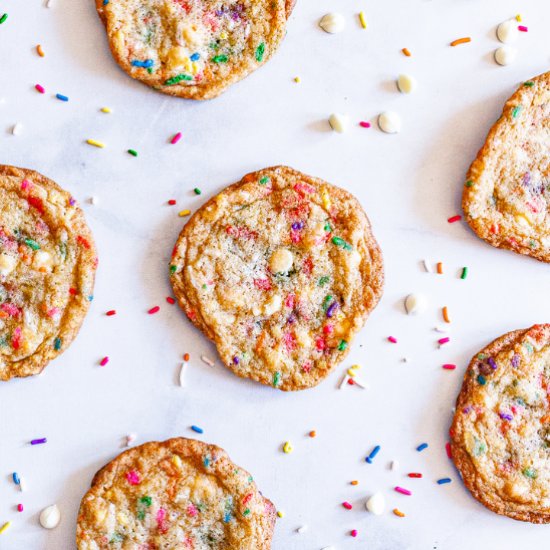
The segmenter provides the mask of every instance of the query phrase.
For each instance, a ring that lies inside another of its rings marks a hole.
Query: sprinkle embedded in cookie
[[[151,442],[125,451],[96,474],[91,487],[82,500],[78,517],[76,540],[78,550],[121,549],[139,548],[207,550],[211,549],[270,550],[275,520],[275,508],[269,500],[262,496],[249,473],[235,465],[224,451],[218,447],[190,439],[176,438],[161,442]]]
[[[381,252],[372,234],[370,224],[358,201],[346,191],[287,167],[276,167],[249,174],[213,198],[194,214],[182,231],[176,244],[170,266],[171,280],[177,300],[191,321],[213,340],[225,365],[237,374],[283,390],[303,389],[316,385],[346,356],[350,343],[381,296],[383,283],[383,266]]]
[[[111,50],[119,65],[131,76],[164,93],[192,99],[210,99],[222,93],[227,87],[243,78],[267,61],[276,50],[285,34],[286,20],[293,6],[293,0],[240,0],[234,1],[204,0],[96,0],[97,11],[105,25]]]
[[[468,223],[480,237],[496,247],[509,249],[522,254],[529,255],[541,261],[550,263],[550,73],[545,73],[522,84],[505,105],[502,115],[492,128],[483,147],[470,168],[463,194],[463,207]]]
[[[451,434],[452,457],[467,487],[476,499],[493,511],[516,519],[536,523],[550,523],[550,323],[508,333],[497,339],[473,358],[465,375],[463,386],[458,398]]]
[[[82,213],[71,196],[50,180],[33,171],[0,165],[0,380],[29,376],[40,373],[49,361],[66,349],[76,335],[87,311],[92,295],[97,259],[93,240]]]

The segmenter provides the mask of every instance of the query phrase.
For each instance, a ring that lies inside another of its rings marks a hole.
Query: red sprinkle
[[[342,503],[342,504],[345,509],[350,510],[352,509],[352,505],[348,502],[346,501]]]
[[[528,32],[528,27],[521,25],[517,27],[520,32]]]
[[[371,126],[370,122],[364,121],[362,121],[358,124],[363,128],[370,128]]]
[[[103,367],[104,366],[109,362],[109,357],[107,356],[101,360],[99,364]]]
[[[176,200],[174,199],[170,199],[169,201],[168,199],[168,204],[171,205],[176,205]]]
[[[355,384],[352,378],[349,378],[347,382],[349,386],[350,385],[354,385]]]
[[[395,337],[391,336],[389,336],[388,339],[389,342],[393,343],[397,343],[397,339]]]
[[[172,138],[170,142],[172,144],[176,144],[181,139],[182,135],[182,133],[181,132],[177,132]]]
[[[447,457],[450,459],[452,458],[451,447],[450,443],[448,441],[445,445],[446,453],[447,453]]]
[[[409,473],[408,476],[410,478],[422,478],[422,474],[420,473]]]
[[[41,85],[36,83],[35,88],[39,93],[44,94],[45,92],[45,88]]]
[[[171,297],[166,297],[166,302],[170,304],[174,304],[175,303],[175,299]]]
[[[110,310],[106,312],[107,317],[108,316],[111,316],[116,315],[116,310]]]
[[[24,508],[23,504],[19,504],[17,505],[17,509],[19,512],[23,512]]]
[[[353,537],[357,537],[358,533],[359,532],[355,529],[353,529],[350,533],[351,536]]]
[[[446,370],[454,370],[456,369],[456,365],[452,364],[445,364],[441,367]]]
[[[456,215],[449,218],[447,219],[448,223],[453,223],[461,220],[462,218],[462,216],[460,215]]]
[[[154,307],[148,310],[148,314],[153,314],[157,313],[160,309],[160,306],[154,306]]]

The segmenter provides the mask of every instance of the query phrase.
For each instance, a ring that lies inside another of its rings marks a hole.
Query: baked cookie
[[[493,511],[518,520],[540,523],[550,523],[550,323],[511,332],[497,339],[473,358],[467,370],[457,404],[451,432],[452,457],[467,487],[476,499]]]
[[[71,195],[49,179],[34,171],[0,165],[0,380],[8,380],[14,377],[24,377],[40,373],[49,361],[64,351],[76,336],[88,309],[92,296],[97,259],[93,239],[82,212]]]
[[[237,374],[283,390],[300,390],[316,385],[345,357],[352,340],[381,296],[383,284],[383,264],[381,252],[371,230],[370,224],[358,201],[346,191],[287,167],[273,167],[249,174],[214,197],[194,214],[183,229],[176,244],[170,265],[171,281],[177,300],[191,321],[214,342],[225,365]]]
[[[275,521],[275,509],[273,504],[260,493],[250,474],[234,464],[222,448],[191,439],[175,438],[162,442],[150,442],[123,452],[95,475],[90,489],[83,498],[78,515],[76,541],[78,550],[128,549],[159,550],[187,549],[200,550],[270,550]]]
[[[489,132],[486,141],[469,170],[463,194],[463,208],[466,219],[477,235],[496,247],[509,249],[519,253],[529,255],[541,261],[550,262],[550,73],[545,73],[522,84],[505,105],[502,115]]]
[[[151,0],[96,0],[97,10],[105,26],[112,54],[122,69],[132,77],[164,93],[189,99],[209,99],[217,96],[232,84],[242,79],[267,61],[277,49],[285,34],[286,22],[295,0]]]

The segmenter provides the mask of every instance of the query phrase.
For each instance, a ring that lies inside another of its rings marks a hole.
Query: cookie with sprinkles
[[[463,193],[463,207],[466,219],[477,235],[493,246],[531,256],[543,262],[550,262],[550,71],[521,84],[518,89],[506,103],[501,116],[489,132],[486,141],[469,170]]]
[[[384,276],[382,254],[372,233],[369,221],[357,199],[345,190],[281,165],[249,174],[214,197],[194,214],[183,229],[175,246],[170,266],[171,282],[178,301],[190,320],[215,343],[224,364],[236,374],[284,390],[300,390],[316,385],[345,357],[354,336],[361,328],[381,296]]]
[[[0,166],[0,380],[8,380],[14,377],[24,377],[40,373],[51,360],[67,349],[79,330],[92,299],[97,257],[93,239],[82,212],[71,195],[49,179],[34,171],[8,166]]]
[[[76,539],[78,550],[121,549],[139,548],[148,549],[185,549],[270,550],[276,515],[274,505],[260,493],[250,474],[233,463],[225,451],[216,446],[185,438],[175,438],[162,442],[150,442],[123,452],[94,476],[91,487],[82,500],[78,516]]]
[[[467,487],[475,498],[492,511],[519,520],[537,523],[550,523],[550,324],[542,324],[523,330],[517,330],[501,336],[475,356],[469,364],[457,402],[451,433],[452,458]]]
[[[96,0],[97,10],[105,26],[112,54],[122,69],[132,77],[166,94],[193,99],[209,99],[217,96],[232,84],[236,83],[265,63],[276,51],[286,32],[286,21],[292,10],[295,0],[232,0],[228,2],[219,0]]]

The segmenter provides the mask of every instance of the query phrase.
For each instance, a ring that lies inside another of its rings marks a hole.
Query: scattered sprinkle
[[[0,17],[0,24],[4,23],[8,17],[8,15],[9,14],[5,13]]]
[[[346,501],[345,500],[342,504],[342,505],[345,509],[350,510],[353,508],[352,504]]]
[[[204,355],[201,355],[201,360],[205,363],[211,367],[214,367],[215,365],[214,361],[213,361],[208,357]]]
[[[201,434],[205,431],[203,429],[195,425],[192,425],[191,428],[191,430],[197,433]]]
[[[187,369],[187,362],[183,362],[181,365],[178,379],[180,387],[185,387],[185,373]]]
[[[438,340],[438,344],[441,346],[449,342],[450,340],[450,338],[449,337],[445,337]]]
[[[349,375],[345,374],[344,375],[340,382],[338,386],[339,389],[343,389],[343,388],[350,379]]]
[[[463,267],[461,275],[461,279],[466,279],[468,275],[468,267]]]
[[[299,76],[295,76],[297,77],[294,77],[294,81],[295,83],[299,83],[301,82],[301,78]]]
[[[107,356],[106,356],[100,361],[99,365],[102,367],[106,365],[109,361],[109,357]]]
[[[438,262],[436,266],[436,270],[438,274],[443,274],[443,266],[442,262]]]
[[[113,316],[117,314],[116,310],[110,310],[105,313],[106,316]]]
[[[443,318],[446,323],[451,323],[449,315],[447,306],[444,306],[442,309],[442,314]]]
[[[365,460],[367,463],[372,464],[373,459],[374,459],[379,452],[382,446],[378,445],[376,446],[375,446]]]
[[[293,450],[292,442],[288,441],[284,443],[283,448],[283,452],[286,454],[290,454]]]
[[[135,440],[137,436],[133,433],[131,433],[126,436],[126,447],[129,447]]]
[[[410,478],[422,478],[422,474],[421,473],[417,473],[413,472],[414,473],[409,473],[408,476]]]
[[[147,313],[151,315],[156,313],[160,310],[160,306],[155,306],[150,309],[149,309]]]
[[[454,223],[461,220],[462,218],[462,216],[460,215],[456,215],[449,218],[447,219],[448,223]]]
[[[20,483],[20,478],[17,472],[13,472],[12,476],[13,482],[17,485],[21,484]]]
[[[196,196],[197,195],[201,195],[202,193],[201,189],[197,187],[193,189],[193,190]]]
[[[35,439],[31,440],[30,444],[33,445],[38,445],[47,443],[47,438],[37,438],[39,439]]]
[[[408,48],[407,49],[406,47],[401,50],[404,55],[408,57],[410,57],[412,55]]]
[[[411,496],[412,494],[412,492],[404,488],[397,486],[394,489],[395,491],[399,493],[407,496]]]
[[[522,32],[528,32],[528,27],[521,25],[519,25],[518,28],[519,31]]]
[[[365,29],[367,28],[367,24],[366,17],[363,11],[361,11],[358,16],[359,17],[359,21],[361,25],[362,28]]]
[[[69,101],[69,97],[59,93],[57,93],[55,97],[59,100],[64,102],[68,102]]]
[[[24,507],[23,504],[19,503],[17,506],[17,508],[18,512],[22,512],[24,511]]]
[[[308,526],[307,525],[303,525],[300,527],[296,529],[298,530],[296,530],[298,534],[302,534],[306,532],[308,530]]]
[[[139,156],[138,155],[138,152],[132,149],[129,149],[127,152],[131,155],[135,157]]]
[[[359,532],[355,529],[353,529],[352,531],[351,529],[350,535],[353,537],[357,537],[358,533]]]
[[[450,47],[454,47],[458,45],[467,43],[471,42],[471,37],[464,37],[455,40],[450,43]]]
[[[446,370],[454,370],[456,369],[456,365],[454,364],[446,364],[442,365],[442,368]]]
[[[516,21],[521,22],[522,20],[522,18],[520,14],[518,14],[516,16],[515,15]]]
[[[405,517],[405,514],[398,509],[396,507],[393,511],[394,515],[395,515],[402,518],[403,517]]]
[[[112,109],[108,107],[103,107],[102,109],[101,107],[101,112],[108,114],[112,113]]]
[[[171,297],[166,297],[166,302],[173,305],[174,303],[175,305],[175,299]]]
[[[427,448],[428,448],[428,444],[426,443],[421,443],[416,449],[419,453]]]
[[[359,481],[355,480],[352,480],[350,483],[351,485],[356,486],[359,484]]]
[[[190,214],[190,210],[186,209],[181,211],[178,214],[179,217],[184,217],[189,215]]]
[[[182,133],[180,132],[178,132],[171,138],[170,143],[172,144],[176,144],[181,139],[182,135]]]
[[[437,484],[441,485],[444,484],[451,483],[451,478],[442,478],[438,480],[437,479]]]
[[[11,525],[11,521],[9,521],[5,523],[0,528],[0,534],[4,534],[10,527]]]
[[[370,122],[366,121],[360,121],[359,124],[359,126],[363,128],[367,128],[367,129],[371,127],[371,126]]]
[[[168,199],[168,204],[172,206],[175,205],[177,204],[175,203],[177,203],[175,199],[170,199],[169,201]]]
[[[41,45],[40,44],[36,46],[37,53],[40,57],[44,57],[45,55],[44,51]]]
[[[45,92],[45,88],[41,85],[36,83],[35,88],[39,93],[44,94]]]
[[[425,258],[423,261],[422,259],[423,266],[426,272],[428,273],[432,273],[432,270],[427,260]]]
[[[397,340],[394,336],[390,336],[386,339],[390,342],[395,344],[396,342],[397,344]]]
[[[445,445],[445,448],[447,456],[450,460],[452,457],[451,446],[449,442],[448,441]]]
[[[397,471],[399,467],[399,462],[396,460],[392,460],[390,464],[390,470],[395,471]]]
[[[310,431],[308,435],[309,435],[309,437],[313,438],[317,437],[315,436],[317,435],[315,430],[311,430],[313,431]]]
[[[87,139],[86,142],[87,143],[90,145],[100,148],[105,148],[105,144],[102,142],[98,141],[94,139]]]
[[[280,510],[277,511],[277,515],[279,518],[283,518],[284,516],[284,511]]]
[[[188,362],[190,360],[190,356],[189,353],[185,353],[183,356],[184,361]]]
[[[18,123],[14,124],[11,131],[12,135],[16,136],[21,134],[22,128],[23,130],[23,126],[19,121]]]

